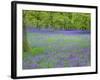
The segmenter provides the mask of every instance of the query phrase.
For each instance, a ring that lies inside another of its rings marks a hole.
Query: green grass
[[[36,47],[38,48],[32,48],[32,54],[33,56],[36,55],[44,53],[45,49],[46,48],[40,47]]]

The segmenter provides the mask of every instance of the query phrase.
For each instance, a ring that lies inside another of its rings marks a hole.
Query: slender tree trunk
[[[50,19],[50,24],[49,29],[52,25],[52,15],[50,11],[50,17],[49,15]]]
[[[66,16],[64,12],[63,14],[64,18],[64,24],[63,28],[65,31],[66,23],[66,18],[65,20]]]
[[[40,14],[39,16],[40,12],[36,12],[37,22],[36,21],[37,25],[37,27],[40,31],[39,19],[40,21]]]

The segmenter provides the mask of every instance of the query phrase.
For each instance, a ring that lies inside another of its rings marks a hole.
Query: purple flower
[[[73,67],[79,66],[79,62],[80,58],[76,56],[72,55],[70,55],[68,59],[69,63],[70,66]]]
[[[34,68],[38,68],[38,65],[36,64],[32,64],[31,67]]]
[[[64,67],[64,61],[60,60],[59,60],[55,66],[58,67]]]
[[[32,58],[33,63],[34,62],[37,62],[41,60],[43,57],[44,56],[39,55]]]

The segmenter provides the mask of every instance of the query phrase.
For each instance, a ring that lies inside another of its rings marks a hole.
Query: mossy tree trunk
[[[26,28],[27,27],[23,26],[23,51],[26,52],[32,52],[32,49],[29,45],[27,38]]]

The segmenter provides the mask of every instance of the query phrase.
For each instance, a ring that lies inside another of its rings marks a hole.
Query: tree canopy
[[[23,10],[23,22],[24,26],[29,27],[31,27],[39,29],[48,29],[46,28],[57,30],[90,30],[91,22],[91,17],[90,13],[86,13],[70,12],[61,12],[45,11],[41,11],[27,10]]]

